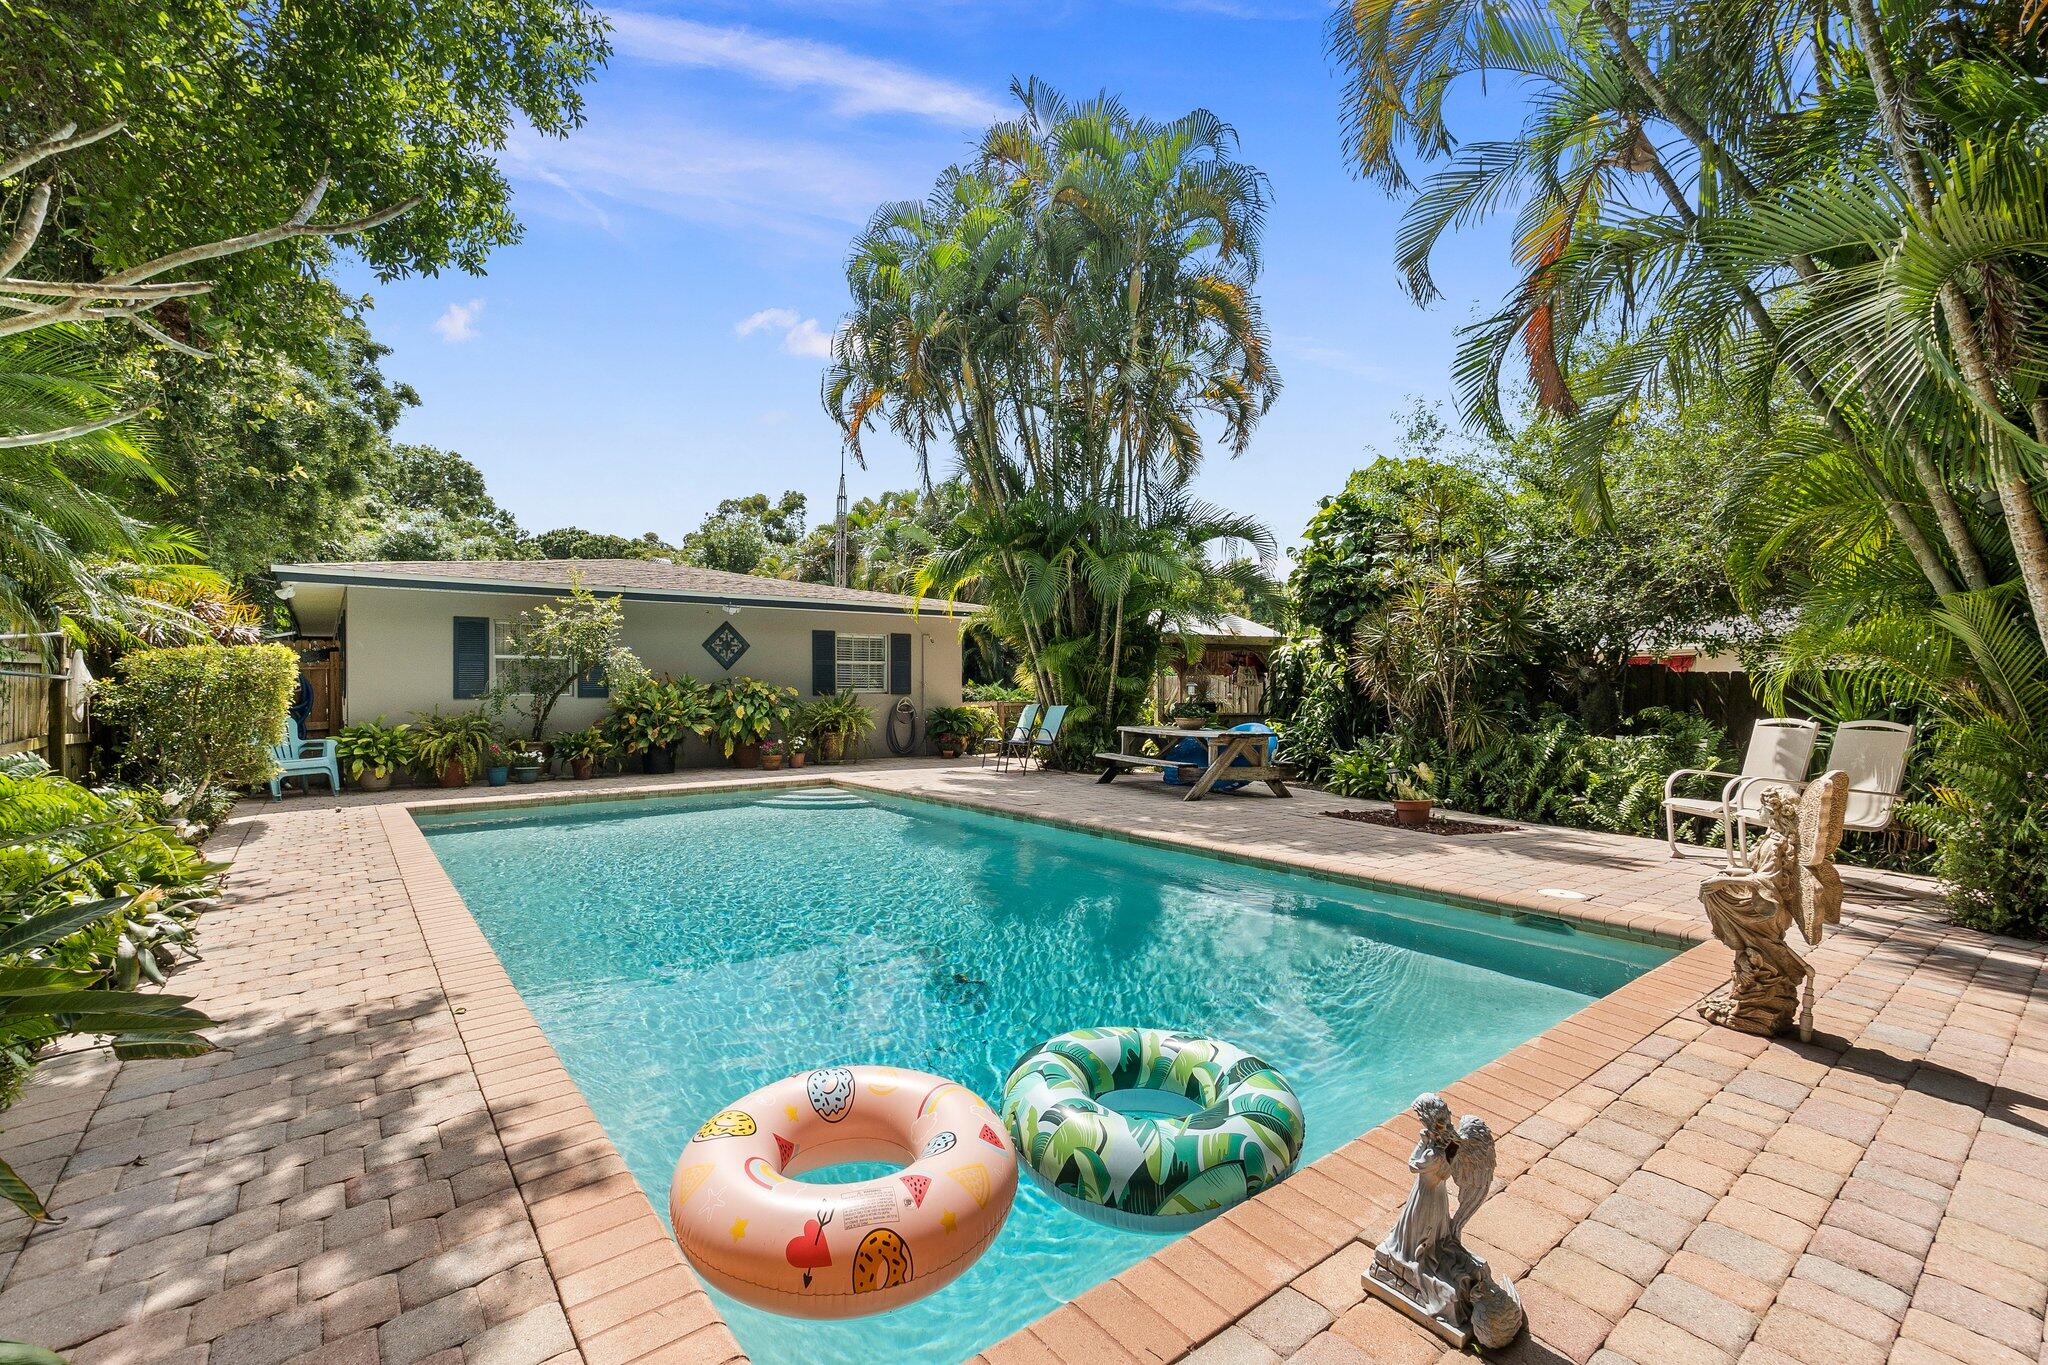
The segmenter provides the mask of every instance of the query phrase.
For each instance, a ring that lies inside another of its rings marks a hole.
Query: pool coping
[[[1704,925],[1685,936],[1674,916],[1544,904],[1506,895],[1490,902],[1411,882],[1346,874],[1312,860],[1247,855],[1195,837],[1161,839],[1083,820],[1046,819],[954,797],[907,792],[857,775],[750,777],[678,788],[391,803],[376,808],[396,866],[580,1350],[593,1365],[648,1361],[721,1363],[747,1357],[515,987],[414,817],[414,811],[506,810],[729,793],[773,787],[837,786],[1024,820],[1403,894],[1417,892],[1492,913],[1537,913],[1602,933],[1651,941],[1701,939]],[[1251,1199],[1090,1289],[973,1358],[985,1362],[1171,1360],[1213,1337],[1308,1269],[1387,1224],[1405,1197],[1412,1122],[1403,1114],[1388,1119]],[[1509,1143],[1512,1129],[1668,1024],[1726,979],[1725,951],[1709,940],[1692,946],[1439,1091],[1457,1112],[1479,1114]],[[1171,1317],[1151,1309],[1150,1304],[1172,1304]]]

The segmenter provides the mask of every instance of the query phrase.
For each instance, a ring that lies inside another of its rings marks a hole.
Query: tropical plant
[[[594,762],[606,758],[613,752],[614,742],[601,726],[593,726],[557,735],[551,742],[552,753],[563,761],[572,763],[581,761]]]
[[[1254,523],[1193,502],[1187,485],[1203,454],[1205,421],[1231,451],[1241,451],[1278,387],[1253,286],[1266,196],[1263,176],[1236,158],[1234,131],[1204,110],[1161,124],[1134,116],[1109,96],[1074,105],[1036,81],[1015,87],[1021,114],[988,130],[973,164],[945,171],[925,203],[884,205],[855,242],[847,273],[853,304],[837,332],[824,395],[857,456],[868,427],[883,421],[913,447],[928,478],[935,450],[957,458],[966,495],[917,574],[917,592],[980,601],[993,628],[1020,649],[1038,697],[1069,702],[1071,735],[1105,729],[1137,711],[1156,667],[1162,618],[1215,613],[1219,584],[1248,576],[1222,548],[1246,544],[1270,555],[1272,539]]]
[[[2040,692],[1987,658],[1984,639],[2048,641],[2048,524],[2041,473],[2048,448],[2048,313],[2040,301],[2048,272],[2048,49],[2038,40],[2039,6],[2008,0],[1968,10],[1780,3],[1732,10],[1700,2],[1633,8],[1608,0],[1502,9],[1470,0],[1352,0],[1332,21],[1333,48],[1350,73],[1351,152],[1362,171],[1397,193],[1410,188],[1404,156],[1439,166],[1410,203],[1398,251],[1417,296],[1430,296],[1429,260],[1444,236],[1512,203],[1520,207],[1519,280],[1496,314],[1469,330],[1456,367],[1462,405],[1475,422],[1501,422],[1503,370],[1519,346],[1540,400],[1563,424],[1585,516],[1603,515],[1608,436],[1646,394],[1724,393],[1750,412],[1773,452],[1733,490],[1736,584],[1749,594],[1772,573],[1789,574],[1799,591],[1801,635],[1784,664],[1860,670],[1895,696],[1926,686],[1916,656],[1936,654],[1957,670],[1935,687],[1955,699]],[[1510,73],[1543,86],[1522,128],[1507,138],[1460,142],[1447,123],[1459,82]],[[1962,699],[1936,737],[2009,786],[2036,769],[2008,706],[1999,730],[1979,729]]]
[[[179,809],[200,805],[215,784],[246,785],[268,778],[276,769],[269,748],[285,738],[288,707],[298,675],[297,658],[280,645],[206,646],[131,651],[117,663],[113,680],[100,691],[100,715],[122,732],[122,751],[126,762],[150,780],[176,791]]]
[[[575,582],[569,596],[531,608],[513,619],[499,653],[498,676],[492,687],[493,701],[501,708],[523,713],[529,722],[529,737],[538,742],[554,707],[583,678],[602,677],[610,690],[646,673],[635,653],[623,643],[624,613],[620,597],[598,598]]]
[[[1392,769],[1388,775],[1388,786],[1395,799],[1401,801],[1435,801],[1437,793],[1437,774],[1428,762],[1417,762],[1408,767]]]
[[[437,776],[450,768],[460,768],[466,778],[473,778],[484,765],[488,754],[497,748],[497,728],[491,715],[482,710],[444,714],[437,709],[417,715],[411,724],[412,742],[412,761],[419,770]]]
[[[722,747],[723,754],[729,759],[738,745],[761,743],[787,720],[797,694],[793,688],[779,687],[747,676],[731,676],[712,684],[708,700],[711,734]]]
[[[1213,722],[1220,714],[1220,706],[1213,701],[1199,700],[1184,700],[1173,705],[1168,712],[1170,718],[1176,720],[1192,720],[1200,722]]]
[[[1479,695],[1476,685],[1501,659],[1514,657],[1529,641],[1522,595],[1502,583],[1507,556],[1488,552],[1469,562],[1451,558],[1417,563],[1380,611],[1360,623],[1354,633],[1350,667],[1361,688],[1384,709],[1390,729],[1420,739],[1440,739],[1454,750],[1470,749],[1500,730],[1498,700]]]
[[[5,1106],[40,1053],[66,1038],[105,1037],[115,1055],[125,1059],[194,1056],[210,1048],[198,1031],[212,1023],[181,998],[144,991],[191,950],[192,925],[221,871],[178,835],[156,795],[139,791],[91,791],[64,780],[34,760],[16,756],[0,763],[0,1108]],[[36,1220],[46,1216],[36,1193],[0,1162],[0,1196]]]
[[[928,719],[928,732],[934,740],[942,743],[949,739],[960,745],[969,746],[994,731],[995,719],[990,711],[981,706],[962,705],[933,708]]]
[[[876,726],[874,716],[857,692],[850,689],[820,698],[808,704],[804,716],[811,736],[836,735],[850,748],[871,734]]]
[[[1027,702],[1033,699],[1034,694],[1029,687],[1017,683],[995,682],[968,683],[963,690],[964,701],[973,702]]]
[[[709,735],[712,725],[709,691],[704,684],[692,677],[637,676],[611,688],[610,709],[605,725],[618,749],[631,754],[671,749],[690,734]]]
[[[407,724],[387,725],[381,715],[377,721],[344,726],[336,735],[336,755],[350,779],[360,781],[367,775],[380,780],[413,762],[413,738],[411,729]]]

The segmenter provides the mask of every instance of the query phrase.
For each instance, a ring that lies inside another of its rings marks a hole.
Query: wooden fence
[[[50,667],[33,639],[0,637],[0,755],[33,751],[51,760],[54,752],[51,735],[53,717],[61,718],[66,751],[86,743],[86,724],[71,715],[60,681],[49,678]]]

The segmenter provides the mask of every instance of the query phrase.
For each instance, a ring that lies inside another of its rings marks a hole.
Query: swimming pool
[[[1398,1111],[1420,1091],[1449,1083],[1667,959],[1672,950],[1577,929],[1551,917],[1501,915],[935,804],[815,787],[766,793],[584,803],[490,813],[417,813],[417,820],[541,1026],[658,1210],[681,1147],[703,1119],[767,1081],[816,1067],[869,1061],[940,1073],[996,1102],[1010,1064],[1041,1039],[1072,1027],[1131,1023],[1178,1027],[1225,1038],[1273,1063],[1297,1089],[1307,1117],[1305,1164]],[[777,1317],[719,1297],[729,1324],[752,1357],[765,1363],[965,1358],[1161,1247],[1161,1237],[1111,1228],[1071,1214],[1026,1179],[1002,1236],[965,1276],[926,1300],[872,1319],[824,1323]]]

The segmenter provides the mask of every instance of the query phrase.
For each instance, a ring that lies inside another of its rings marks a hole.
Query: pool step
[[[827,809],[851,809],[868,807],[871,803],[861,796],[840,789],[824,788],[812,788],[780,793],[762,799],[758,804],[786,808]]]

